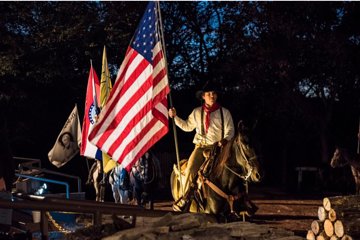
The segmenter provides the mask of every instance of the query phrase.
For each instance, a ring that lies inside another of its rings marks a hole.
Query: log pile
[[[325,197],[323,200],[323,205],[318,207],[318,220],[315,220],[311,223],[310,230],[308,230],[306,238],[308,240],[351,240],[360,239],[360,196],[356,195],[352,195],[348,196]]]

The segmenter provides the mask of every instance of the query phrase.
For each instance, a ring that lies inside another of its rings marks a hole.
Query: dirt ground
[[[322,200],[324,196],[317,195],[309,193],[305,194],[289,194],[275,189],[263,188],[257,188],[249,192],[250,198],[257,206],[259,208],[254,217],[248,221],[261,225],[265,224],[272,227],[281,228],[292,231],[298,236],[306,237],[306,233],[310,228],[312,221],[317,219],[317,215],[318,207],[322,205]],[[167,210],[171,211],[172,201],[161,201],[155,203],[155,209]]]

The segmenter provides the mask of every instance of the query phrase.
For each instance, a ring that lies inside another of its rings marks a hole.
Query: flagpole
[[[86,165],[89,173],[90,169],[89,164],[88,161],[88,160],[85,156]],[[77,103],[75,103],[76,108],[77,107]]]
[[[184,190],[182,182],[180,163],[179,149],[178,145],[178,141],[176,128],[174,116],[172,119],[172,125],[174,137],[175,147],[177,163],[177,166],[180,173],[179,176],[180,183],[180,187],[182,191],[183,196],[184,194]],[[165,42],[164,38],[162,21],[160,8],[159,1],[156,1],[157,10],[159,18],[160,26],[159,28],[160,32],[161,39],[164,56],[166,63],[166,72],[169,73],[168,69],[166,53],[165,46]],[[173,103],[171,95],[171,89],[168,95],[169,97],[169,103],[171,109],[173,107]],[[168,74],[168,78],[169,80],[169,76]]]
[[[360,116],[359,118],[359,123],[358,136],[357,135],[358,139],[358,141],[357,144],[358,142],[357,147],[357,154],[360,154]]]

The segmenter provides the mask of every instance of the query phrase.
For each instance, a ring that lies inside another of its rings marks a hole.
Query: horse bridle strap
[[[253,170],[252,166],[250,169],[250,170],[247,175],[244,176],[236,172],[229,167],[228,168],[227,164],[224,165],[226,169],[227,169],[235,175],[244,180],[247,181],[251,175]]]
[[[236,195],[229,195],[227,194],[218,187],[213,183],[207,179],[205,177],[204,179],[202,175],[199,175],[200,178],[202,182],[207,184],[210,188],[220,196],[227,200],[229,204],[231,213],[232,212],[234,212],[233,207],[233,203],[234,201],[239,199],[242,195],[243,194],[239,193]],[[206,195],[205,198],[207,197]]]

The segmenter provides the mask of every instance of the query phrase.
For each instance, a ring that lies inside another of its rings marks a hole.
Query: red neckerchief
[[[210,114],[220,108],[220,105],[217,103],[213,104],[211,107],[207,107],[204,103],[202,107],[202,108],[206,114],[205,115],[205,133],[207,133],[210,123]]]

